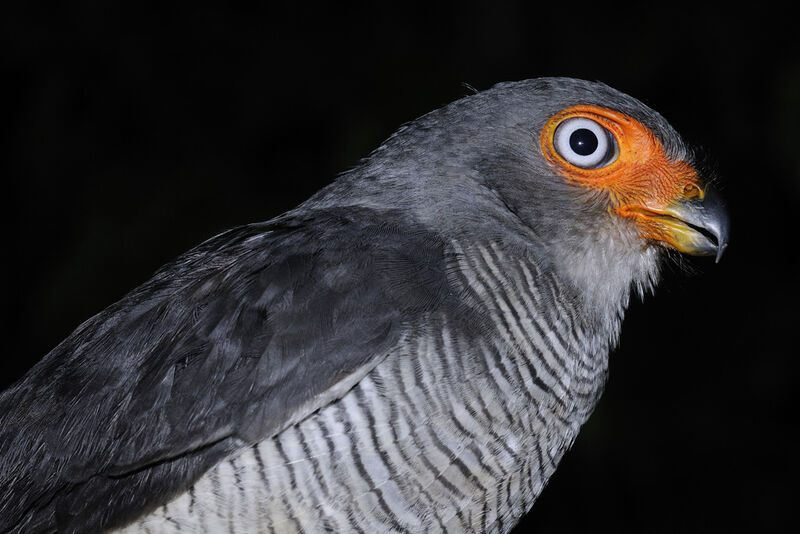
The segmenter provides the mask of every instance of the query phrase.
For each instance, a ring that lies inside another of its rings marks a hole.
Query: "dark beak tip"
[[[719,263],[722,256],[724,252],[727,247],[727,242],[726,242],[719,245],[717,251],[716,257],[715,259],[715,263]]]
[[[715,263],[719,263],[722,256],[728,245],[729,241],[730,222],[727,208],[721,196],[714,189],[709,189],[703,202],[697,211],[698,223],[712,234],[717,239],[717,247]]]

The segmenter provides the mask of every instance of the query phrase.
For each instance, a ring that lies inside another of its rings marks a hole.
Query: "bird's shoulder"
[[[97,526],[116,523],[186,487],[213,463],[238,448],[272,435],[328,399],[335,387],[370,368],[399,341],[406,326],[447,299],[447,244],[434,232],[413,223],[398,213],[356,207],[293,212],[272,221],[235,228],[208,240],[159,270],[151,279],[80,326],[15,385],[0,396],[0,436],[3,532],[22,522],[43,526],[77,521]],[[95,499],[112,494],[114,505],[92,513]]]

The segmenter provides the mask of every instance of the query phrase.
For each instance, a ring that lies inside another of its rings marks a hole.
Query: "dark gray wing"
[[[430,232],[401,223],[397,214],[352,209],[320,211],[237,228],[215,237],[163,268],[149,281],[79,327],[14,386],[0,395],[0,531],[95,530],[125,522],[189,487],[203,472],[230,452],[278,432],[291,419],[313,409],[313,400],[347,377],[385,355],[397,343],[405,327],[446,299],[444,244]]]

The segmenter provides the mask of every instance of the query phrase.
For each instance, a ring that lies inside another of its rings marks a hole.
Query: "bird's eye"
[[[610,164],[617,158],[618,150],[615,138],[608,130],[596,122],[587,118],[577,117],[565,120],[556,129],[554,135],[554,146],[559,155],[573,165],[586,169],[594,169]]]

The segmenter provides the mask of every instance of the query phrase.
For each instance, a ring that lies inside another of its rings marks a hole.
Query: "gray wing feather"
[[[161,269],[152,279],[82,325],[0,398],[0,531],[95,530],[124,523],[187,488],[213,464],[236,449],[274,434],[312,400],[357,370],[386,354],[398,341],[406,325],[441,303],[447,292],[444,270],[445,245],[432,233],[403,222],[401,215],[360,209],[332,210],[288,215],[274,221],[237,228],[213,238]]]

